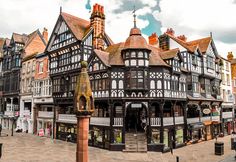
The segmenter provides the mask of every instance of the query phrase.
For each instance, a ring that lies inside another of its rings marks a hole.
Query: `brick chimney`
[[[187,37],[184,35],[181,35],[177,36],[178,39],[183,41],[186,42],[187,41]]]
[[[168,35],[174,36],[175,33],[173,29],[172,28],[168,28],[166,32],[164,33],[170,34]]]
[[[152,35],[148,37],[149,41],[149,44],[154,46],[159,47],[159,42],[158,37],[156,33],[152,33]]]
[[[228,52],[227,58],[229,61],[233,60],[233,56],[234,57],[232,52]]]
[[[94,29],[93,38],[93,44],[95,49],[105,50],[104,49],[104,43],[105,27],[105,20],[104,7],[96,3],[93,7],[93,10],[90,19],[90,24],[93,28]]]
[[[47,28],[44,27],[42,34],[44,39],[47,44],[48,41],[48,32]]]

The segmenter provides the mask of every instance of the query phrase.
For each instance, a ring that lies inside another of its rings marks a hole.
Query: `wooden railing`
[[[152,126],[160,126],[161,125],[160,120],[160,118],[150,118],[151,127]]]
[[[187,118],[187,122],[188,124],[195,123],[199,122],[199,117],[194,117],[196,118]]]
[[[114,122],[113,126],[123,126],[123,118],[114,118]]]
[[[97,125],[106,126],[110,126],[110,118],[108,117],[91,117],[90,122],[91,125]]]

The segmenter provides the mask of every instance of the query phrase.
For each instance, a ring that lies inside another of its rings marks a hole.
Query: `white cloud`
[[[236,13],[236,4],[233,4],[232,0],[197,0],[199,1],[193,0],[160,0],[160,6],[161,12],[155,11],[154,10],[153,14],[156,19],[161,22],[162,26],[162,32],[166,31],[166,28],[170,28],[170,27],[174,29],[177,35],[181,34],[185,34],[189,39],[198,38],[209,36],[209,32],[213,32],[213,38],[215,39],[215,43],[218,50],[222,55],[226,55],[228,51],[232,51],[236,54],[236,47],[235,49],[236,41],[236,22],[233,18]]]

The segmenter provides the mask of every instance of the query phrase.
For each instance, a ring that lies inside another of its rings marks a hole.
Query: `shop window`
[[[153,129],[152,132],[151,142],[155,144],[161,143],[160,142],[160,131],[156,129]]]
[[[168,134],[168,129],[165,129],[163,133],[164,137],[164,139],[163,143],[165,144],[165,147],[169,147],[169,141],[168,143],[169,139]]]
[[[101,129],[94,127],[94,145],[99,147],[103,147],[103,137],[102,139],[103,135],[103,131]]]
[[[176,143],[178,144],[182,144],[183,142],[183,129],[178,129],[177,131],[176,129],[176,134],[175,139],[176,137]]]
[[[118,129],[114,129],[114,143],[122,143],[122,130]]]

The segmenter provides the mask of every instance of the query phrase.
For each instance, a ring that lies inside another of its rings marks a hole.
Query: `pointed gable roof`
[[[82,40],[87,30],[88,31],[90,27],[90,22],[85,20],[69,14],[64,12],[62,12],[61,15],[68,26],[71,30],[74,35],[78,40]]]
[[[107,66],[109,66],[109,53],[107,52],[95,49],[94,51],[98,58]]]
[[[158,48],[154,46],[150,45],[148,45],[148,47],[151,51],[149,61],[149,65],[157,66],[161,66],[170,67],[170,65],[169,65],[162,59],[160,55],[161,55],[161,50]]]
[[[211,37],[205,37],[207,38],[203,38],[187,42],[187,45],[192,46],[198,46],[201,52],[204,53],[206,52],[208,48],[210,43],[211,43],[212,39]]]
[[[178,56],[179,50],[179,48],[174,48],[176,49],[172,49],[167,51],[162,51],[160,54],[161,58],[165,60],[166,59],[170,59],[175,57]]]

